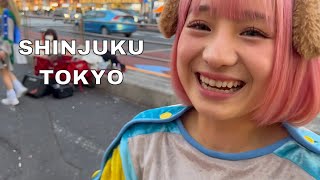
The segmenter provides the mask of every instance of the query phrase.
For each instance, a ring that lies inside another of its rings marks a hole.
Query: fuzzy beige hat
[[[295,0],[295,5],[293,15],[293,44],[297,51],[302,57],[306,59],[310,59],[320,57],[320,0]],[[169,38],[175,34],[177,26],[178,18],[178,10],[179,0],[166,0],[163,11],[161,15],[159,25],[161,33],[167,38]]]

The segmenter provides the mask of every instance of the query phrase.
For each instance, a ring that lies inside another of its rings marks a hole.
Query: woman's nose
[[[229,66],[233,66],[233,65],[237,64],[238,58],[237,52],[236,52],[235,48],[235,43],[231,36],[226,33],[227,32],[223,32],[214,35],[209,39],[208,40],[203,51],[202,57],[205,62],[211,67],[213,68],[217,68]]]

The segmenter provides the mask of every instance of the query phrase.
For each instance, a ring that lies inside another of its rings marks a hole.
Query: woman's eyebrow
[[[200,5],[199,8],[199,12],[204,12],[209,11],[210,7],[207,5]]]
[[[267,19],[266,15],[263,13],[257,11],[245,10],[239,13],[240,14],[239,18],[242,20],[257,20],[266,21]],[[210,11],[214,13],[212,14],[216,14],[217,10],[216,8],[210,8],[210,6],[205,4],[206,5],[200,5],[198,8],[198,12],[200,13],[204,13]],[[190,12],[189,13],[193,11],[193,8],[190,8]]]
[[[200,5],[198,8],[198,12],[206,12],[210,10],[210,7],[207,5]],[[188,13],[192,13],[190,12],[194,11],[195,8],[190,8]]]

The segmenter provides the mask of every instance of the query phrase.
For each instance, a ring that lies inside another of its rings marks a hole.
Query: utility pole
[[[143,16],[144,14],[145,9],[144,8],[144,3],[145,5],[144,0],[141,1],[141,0],[140,1],[140,10],[139,14]]]
[[[24,38],[27,39],[29,38],[29,29],[30,25],[29,21],[28,16],[29,15],[25,14],[22,16],[23,22],[22,24],[23,28]],[[23,7],[27,7],[27,5],[26,0],[23,0]],[[25,12],[27,12],[26,10]]]
[[[150,2],[149,7],[149,23],[152,23],[153,21],[153,12],[154,4],[154,0],[149,0],[149,4]]]
[[[47,0],[43,0],[42,5],[42,7],[41,7],[44,12],[44,15],[47,15],[48,11],[47,6]]]

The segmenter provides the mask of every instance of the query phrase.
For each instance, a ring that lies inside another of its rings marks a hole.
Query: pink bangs
[[[273,1],[269,0],[259,0],[254,3],[251,3],[254,1],[250,0],[197,0],[193,0],[191,4],[189,10],[189,14],[192,10],[196,15],[199,11],[199,9],[204,7],[204,5],[210,9],[210,12],[212,16],[218,16],[228,18],[228,19],[239,20],[246,18],[250,15],[252,19],[257,18],[258,18],[265,15],[263,14],[270,14],[275,12],[273,12],[274,8],[274,4]],[[261,5],[262,4],[264,8],[264,12],[260,12],[255,14],[249,14],[247,13],[249,12],[245,10],[254,9],[255,7],[255,3],[259,3]],[[267,21],[271,23],[272,21],[273,20],[269,17],[271,16],[266,16]]]
[[[314,119],[320,110],[320,83],[317,83],[317,80],[320,76],[320,64],[319,60],[307,61],[301,58],[292,47],[292,18],[293,0],[257,0],[256,2],[264,4],[266,17],[270,25],[275,25],[276,33],[274,61],[273,69],[267,89],[265,93],[265,97],[261,97],[260,103],[256,105],[253,111],[252,118],[256,121],[258,125],[266,125],[281,122],[288,122],[297,125],[304,125]],[[212,14],[216,16],[221,16],[232,19],[243,18],[247,16],[243,10],[250,8],[252,4],[253,0],[182,0],[179,5],[179,12],[178,23],[175,41],[173,47],[172,59],[171,63],[172,83],[174,89],[177,95],[185,105],[192,105],[181,84],[177,71],[177,49],[180,35],[189,12],[191,11],[198,12],[200,7],[204,4],[210,8]],[[268,18],[270,13],[275,13],[275,19]],[[258,18],[259,14],[252,14],[254,18]]]

